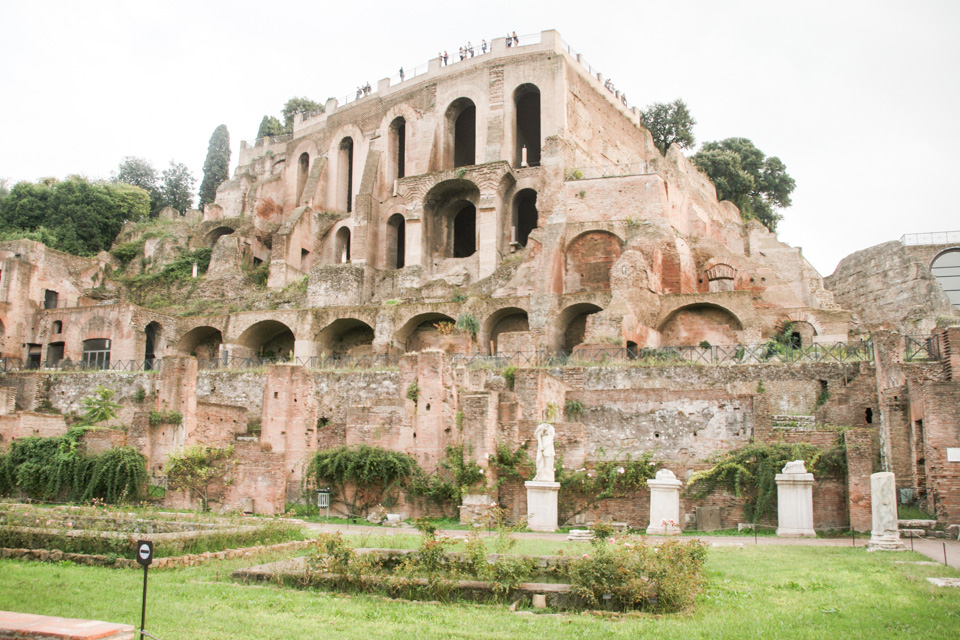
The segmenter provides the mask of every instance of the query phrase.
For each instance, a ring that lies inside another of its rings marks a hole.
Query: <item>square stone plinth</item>
[[[526,481],[525,485],[527,490],[527,510],[528,528],[533,531],[546,532],[555,532],[558,527],[558,494],[561,483],[553,482],[546,482]]]

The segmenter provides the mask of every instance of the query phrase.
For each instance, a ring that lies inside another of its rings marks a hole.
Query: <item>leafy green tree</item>
[[[204,205],[215,201],[216,193],[218,186],[229,178],[230,146],[229,132],[226,125],[219,125],[212,134],[208,146],[208,150],[203,169],[204,174],[199,193],[199,206],[202,210]]]
[[[309,111],[316,109],[321,108],[320,104],[306,97],[293,97],[287,101],[283,108],[282,113],[284,121],[284,128],[287,133],[293,133],[293,122],[294,114]]]
[[[196,181],[185,164],[175,162],[171,160],[169,166],[162,174],[160,188],[160,208],[171,206],[182,214],[193,205],[193,197]]]
[[[790,196],[796,185],[794,179],[787,174],[785,164],[777,157],[768,157],[747,138],[729,138],[722,141],[705,143],[699,152],[691,158],[694,164],[709,177],[716,187],[718,199],[732,201],[740,210],[744,220],[756,219],[772,231],[776,230],[777,223],[782,219],[779,209],[791,206]]]
[[[202,511],[209,511],[209,500],[216,498],[216,492],[224,485],[229,484],[230,480],[225,478],[228,474],[228,466],[234,451],[233,447],[219,448],[199,444],[186,447],[181,452],[169,455],[165,466],[169,488],[175,490],[193,490],[201,500]]]
[[[256,138],[263,138],[269,136],[277,136],[286,132],[284,126],[276,117],[264,115],[259,127]]]
[[[654,143],[662,154],[666,154],[670,146],[674,144],[681,148],[689,148],[696,144],[692,129],[696,122],[690,113],[687,106],[681,98],[669,103],[654,103],[641,111],[641,122],[652,134]]]
[[[148,192],[150,196],[150,217],[155,217],[159,211],[161,196],[158,184],[158,174],[155,168],[145,159],[134,156],[126,156],[120,162],[117,172],[113,174],[112,181],[116,183],[124,183],[136,186]]]
[[[22,182],[15,185],[0,207],[0,228],[9,236],[21,234],[26,237],[43,241],[53,248],[78,255],[92,255],[109,248],[126,220],[141,220],[149,214],[149,194],[138,187],[120,183],[91,182],[81,177],[72,177],[63,181],[47,180],[37,183]]]

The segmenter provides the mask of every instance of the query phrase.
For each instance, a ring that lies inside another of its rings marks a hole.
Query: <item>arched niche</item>
[[[265,320],[254,324],[247,328],[236,341],[238,345],[250,351],[258,357],[270,359],[274,358],[285,359],[292,354],[294,350],[295,336],[292,330],[284,323],[274,320]]]
[[[229,235],[235,232],[234,228],[227,226],[219,226],[207,233],[204,238],[204,244],[209,247],[214,247],[219,239],[224,236]]]
[[[336,207],[338,211],[352,212],[353,208],[354,153],[354,143],[352,137],[348,136],[341,139],[337,151],[337,172],[335,185],[336,193]]]
[[[443,156],[449,158],[446,168],[476,165],[476,107],[474,102],[468,98],[462,97],[453,101],[446,110],[445,119],[445,147]]]
[[[217,360],[220,356],[220,346],[224,341],[220,330],[211,326],[200,326],[187,331],[177,342],[175,348],[178,354],[194,356],[201,360]]]
[[[541,154],[541,122],[540,93],[539,88],[535,85],[527,83],[519,86],[514,92],[515,133],[516,147],[515,166],[539,166]],[[526,165],[523,164],[524,148],[526,149]]]
[[[527,311],[517,307],[507,307],[492,313],[484,322],[482,334],[485,348],[490,348],[492,342],[492,355],[500,351],[499,338],[501,334],[515,332],[529,332],[529,320]]]
[[[296,204],[296,206],[300,206],[301,204],[303,193],[309,175],[310,155],[305,152],[300,154],[298,161],[297,168]]]
[[[404,217],[401,213],[397,213],[390,216],[387,221],[385,238],[386,244],[385,248],[386,252],[386,268],[391,269],[402,269],[406,263],[406,222]]]
[[[565,252],[564,291],[568,293],[587,291],[610,291],[610,271],[613,265],[620,257],[622,249],[622,241],[614,234],[604,231],[597,230],[583,233],[570,242]]]
[[[742,323],[732,312],[718,305],[710,304],[693,304],[676,309],[666,318],[659,328],[661,335],[660,342],[661,346],[696,346],[705,341],[715,346],[735,345],[739,342],[736,332],[742,330]]]
[[[439,348],[443,336],[436,326],[440,323],[447,323],[454,326],[456,322],[452,317],[442,313],[432,312],[417,315],[408,320],[395,334],[395,343],[403,345],[406,352],[420,351],[430,348]]]
[[[336,263],[341,264],[349,263],[351,260],[351,232],[349,226],[342,226],[335,234],[334,256]]]
[[[514,197],[512,209],[513,241],[520,247],[526,247],[530,232],[537,228],[539,223],[539,218],[537,206],[537,192],[533,189],[521,189]]]
[[[349,356],[362,356],[371,354],[374,337],[374,329],[368,324],[360,320],[351,318],[342,318],[334,321],[322,330],[318,335],[317,340],[325,354],[337,358]]]
[[[602,311],[601,307],[592,303],[578,303],[565,308],[557,317],[555,324],[555,347],[571,353],[575,347],[583,343],[585,339],[587,324],[589,316]]]
[[[406,173],[406,119],[402,116],[398,116],[391,123],[388,128],[388,166],[387,175],[390,180],[399,179],[405,177]]]

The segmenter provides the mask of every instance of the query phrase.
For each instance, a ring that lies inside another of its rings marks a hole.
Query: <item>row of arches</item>
[[[450,103],[444,113],[439,171],[478,164],[477,141],[478,137],[477,106],[469,97],[458,97]],[[513,92],[514,114],[512,137],[515,142],[512,161],[516,167],[539,166],[541,157],[541,112],[539,87],[530,83],[519,85]],[[356,168],[355,142],[353,135],[343,135],[332,152],[333,160],[328,166],[327,184],[333,193],[327,198],[327,204],[340,211],[353,212]],[[389,184],[408,175],[407,160],[408,128],[405,116],[396,116],[387,127],[385,181]],[[295,204],[300,207],[304,201],[304,192],[308,182],[314,151],[301,151],[295,164],[296,180],[287,184],[295,188]]]

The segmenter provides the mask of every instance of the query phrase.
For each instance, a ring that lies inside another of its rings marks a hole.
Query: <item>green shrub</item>
[[[181,413],[173,411],[168,411],[151,411],[149,417],[149,422],[153,427],[161,424],[169,424],[178,425],[182,423],[183,417]]]
[[[407,388],[406,393],[406,398],[416,403],[418,401],[419,393],[419,387],[417,381],[413,381]]]
[[[509,389],[512,390],[514,389],[516,372],[519,368],[515,365],[509,365],[504,368],[501,375],[502,375]]]
[[[121,269],[126,267],[134,258],[142,252],[145,242],[143,239],[140,240],[122,243],[115,246],[110,250],[111,255],[117,259],[121,264]]]
[[[481,327],[479,321],[476,316],[470,313],[463,313],[459,315],[456,325],[456,328],[470,334],[473,341],[476,341]]]
[[[678,612],[691,607],[704,582],[702,570],[706,555],[706,545],[698,540],[668,540],[651,545],[641,539],[621,538],[594,539],[592,552],[571,562],[568,568],[570,581],[574,592],[590,607],[623,610],[639,609],[660,613]]]
[[[564,411],[565,416],[569,419],[576,419],[582,416],[584,412],[584,407],[581,401],[577,400],[567,400],[565,404]]]
[[[317,487],[330,486],[334,497],[346,506],[351,515],[365,516],[369,509],[382,502],[386,496],[395,493],[408,484],[420,473],[420,468],[416,461],[408,454],[367,445],[345,446],[318,451],[308,465],[307,476]]]

